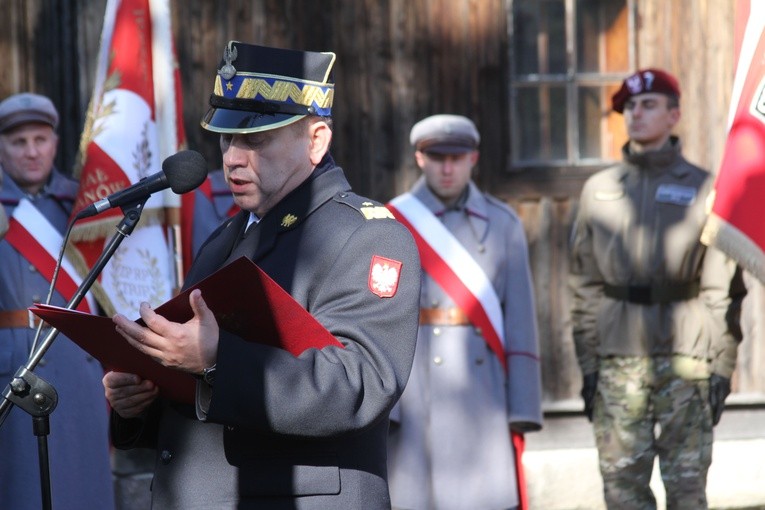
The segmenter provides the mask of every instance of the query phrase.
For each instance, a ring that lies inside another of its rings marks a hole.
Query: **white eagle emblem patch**
[[[375,255],[372,259],[370,267],[368,282],[369,289],[375,294],[381,297],[392,297],[396,293],[399,281],[400,273],[402,262]]]

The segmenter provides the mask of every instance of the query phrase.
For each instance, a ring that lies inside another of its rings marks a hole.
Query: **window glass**
[[[516,120],[517,132],[523,132],[522,136],[517,137],[516,149],[522,160],[531,161],[557,160],[566,158],[567,150],[567,120],[565,112],[566,96],[565,86],[548,86],[520,88],[517,92],[517,115]]]
[[[610,97],[634,66],[633,35],[633,0],[513,0],[513,47],[511,108],[512,122],[512,155],[513,167],[535,166],[588,165],[608,162],[619,159],[620,148],[626,139],[622,118],[610,110]],[[566,52],[570,47],[573,55]]]

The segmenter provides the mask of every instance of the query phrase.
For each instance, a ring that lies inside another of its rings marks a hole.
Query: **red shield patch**
[[[369,290],[380,297],[391,297],[395,295],[398,286],[402,262],[375,255],[371,262],[368,282]]]

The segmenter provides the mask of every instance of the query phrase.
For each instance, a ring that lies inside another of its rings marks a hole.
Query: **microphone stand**
[[[48,510],[52,508],[47,436],[50,432],[49,417],[58,403],[58,396],[55,387],[36,375],[33,371],[58,335],[59,331],[52,327],[37,350],[31,353],[27,363],[18,369],[13,378],[3,391],[0,401],[0,428],[8,416],[12,405],[16,405],[32,416],[33,424],[33,431],[37,439],[43,509]],[[96,262],[66,306],[66,308],[71,310],[76,308],[100,274],[123,240],[133,232],[140,218],[143,207],[148,199],[148,195],[135,203],[121,207],[124,216],[116,228],[116,232]]]

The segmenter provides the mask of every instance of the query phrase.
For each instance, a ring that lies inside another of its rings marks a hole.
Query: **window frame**
[[[516,44],[514,19],[515,13],[515,0],[508,0],[509,62],[510,71],[508,88],[509,107],[510,146],[508,168],[511,173],[532,169],[571,168],[598,168],[613,163],[612,159],[589,157],[584,158],[580,156],[579,122],[579,101],[578,94],[583,86],[606,86],[622,80],[635,69],[637,60],[637,0],[624,0],[627,13],[627,69],[620,71],[593,72],[589,71],[578,72],[577,31],[577,0],[559,0],[564,4],[565,20],[565,32],[566,73],[537,73],[518,75],[516,67]],[[526,88],[535,88],[539,90],[544,86],[556,86],[565,88],[566,112],[566,155],[565,159],[541,158],[518,160],[517,155],[519,148],[517,134],[522,128],[519,123],[517,91]],[[599,38],[605,37],[601,32]]]

